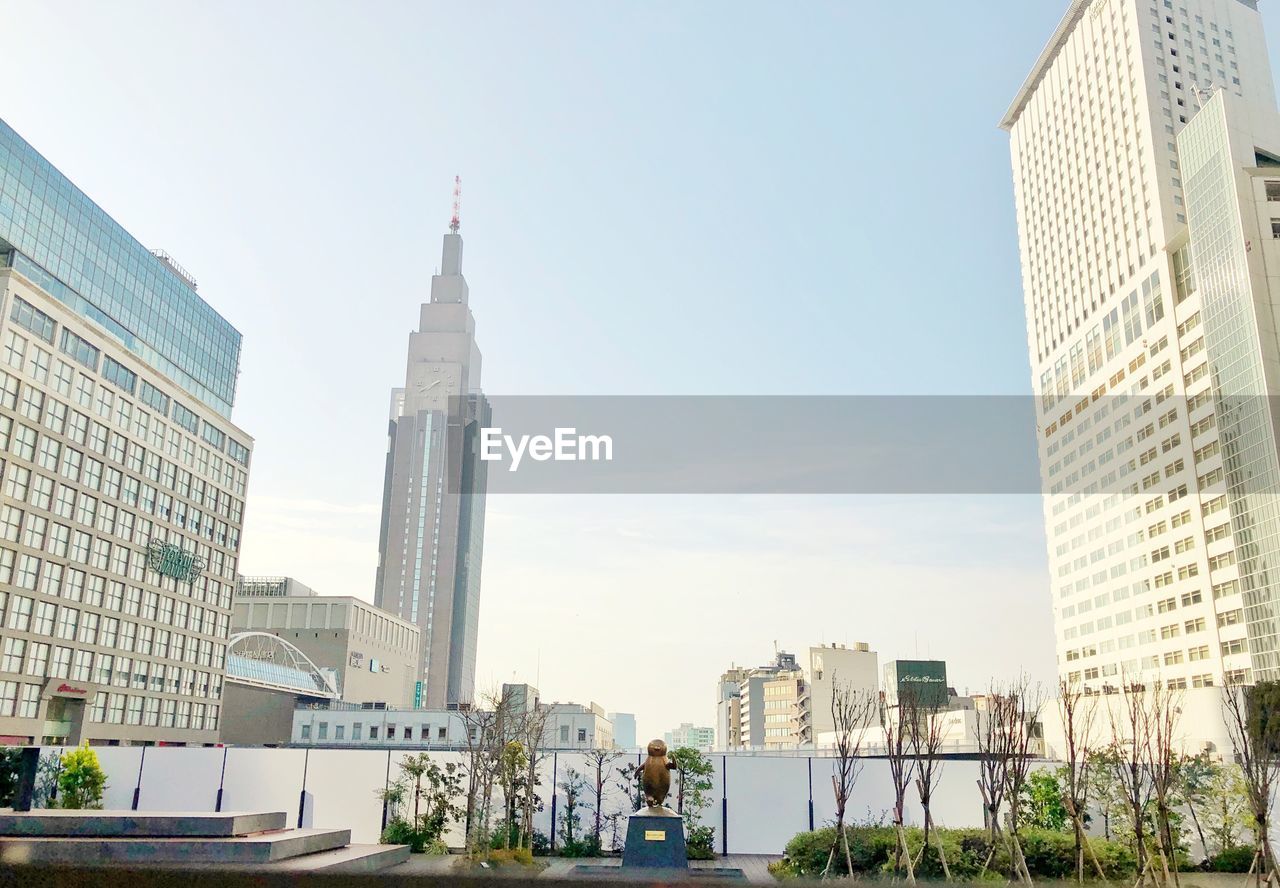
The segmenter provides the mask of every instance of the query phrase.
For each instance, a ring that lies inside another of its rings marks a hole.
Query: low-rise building
[[[809,687],[810,724],[813,737],[835,730],[832,708],[833,691],[838,687],[850,689],[855,695],[867,695],[878,700],[880,675],[878,665],[878,655],[865,643],[859,642],[849,646],[834,644],[809,648],[806,675]],[[877,710],[871,714],[866,726],[879,723],[879,714]]]
[[[637,736],[636,716],[632,713],[609,713],[608,718],[612,722],[614,734],[614,744],[616,748],[624,750],[640,749]]]
[[[664,740],[669,750],[684,747],[689,747],[702,751],[711,751],[715,746],[716,733],[714,727],[701,727],[685,721],[679,726],[664,734]]]
[[[777,652],[773,663],[752,668],[732,667],[720,676],[717,686],[717,714],[716,737],[723,749],[790,749],[813,746],[817,735],[835,730],[831,709],[832,694],[838,685],[879,697],[878,655],[862,642],[849,647],[836,644],[810,647],[804,665],[793,653]],[[868,724],[879,722],[878,711]]]
[[[293,715],[300,705],[330,704],[338,699],[333,670],[321,670],[299,649],[278,636],[261,632],[246,632],[231,636],[226,659],[226,681],[223,692],[223,716],[219,738],[223,744],[277,746],[289,743],[292,731]]]
[[[258,631],[277,635],[294,645],[321,669],[332,670],[342,702],[358,704],[377,703],[392,707],[413,707],[418,703],[420,693],[415,675],[421,631],[416,625],[381,610],[360,599],[348,596],[323,596],[289,578],[242,578],[232,607],[232,632]]]
[[[294,711],[291,741],[293,745],[348,746],[393,746],[411,748],[465,749],[467,744],[469,710],[463,708],[434,710],[379,706],[374,704],[356,705],[345,702],[304,706]],[[599,704],[541,703],[537,688],[524,684],[507,684],[502,687],[507,711],[515,713],[537,709],[545,713],[543,748],[558,750],[612,749],[614,745],[613,726]]]

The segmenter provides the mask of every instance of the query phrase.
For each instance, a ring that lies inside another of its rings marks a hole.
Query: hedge
[[[941,840],[952,877],[960,880],[978,878],[991,850],[990,837],[984,829],[935,829],[930,834],[930,848],[916,869],[916,876],[941,877],[943,873],[937,850],[938,836]],[[1021,842],[1028,869],[1033,877],[1060,879],[1073,877],[1076,867],[1074,840],[1072,833],[1033,829],[1021,831]],[[875,826],[871,827],[846,827],[854,872],[859,874],[892,873],[896,839],[893,827]],[[822,874],[835,837],[834,826],[796,835],[786,846],[784,860],[773,868],[778,875],[816,878]],[[1091,837],[1090,844],[1108,879],[1132,877],[1135,869],[1132,853],[1122,844]],[[1009,855],[1003,843],[999,843],[986,873],[993,875],[1011,872]],[[922,830],[910,827],[907,831],[908,844],[914,855],[918,854],[923,838]],[[832,865],[832,871],[844,876],[847,872],[842,853],[837,855]],[[1093,873],[1092,862],[1086,857],[1087,873]]]

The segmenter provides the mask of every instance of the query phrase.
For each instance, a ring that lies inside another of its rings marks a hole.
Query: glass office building
[[[219,739],[232,601],[252,440],[230,422],[241,336],[196,294],[194,282],[166,257],[153,256],[0,120],[0,744],[214,743]]]

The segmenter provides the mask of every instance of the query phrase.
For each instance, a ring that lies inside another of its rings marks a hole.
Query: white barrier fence
[[[383,823],[383,804],[378,793],[398,776],[397,763],[414,749],[94,747],[108,779],[105,808],[192,812],[278,810],[289,812],[291,825],[352,829],[353,843],[377,843]],[[796,834],[834,819],[833,758],[712,755],[712,788],[700,822],[714,828],[718,853],[781,854],[787,842]],[[548,753],[537,790],[543,804],[534,826],[560,845],[565,807],[563,783],[570,768],[585,776],[587,789],[580,801],[578,837],[590,829],[594,818],[594,767],[581,752]],[[976,762],[953,760],[946,763],[932,801],[935,821],[945,827],[980,827],[983,821]],[[849,820],[888,820],[893,790],[886,761],[867,759],[847,811]],[[621,768],[640,764],[642,756],[629,753],[610,765],[601,807],[603,816],[630,813],[636,806],[621,784]],[[463,763],[463,752],[430,752],[433,761]],[[919,824],[920,812],[913,788],[908,794],[908,821]],[[461,844],[460,830],[455,829],[449,843]]]

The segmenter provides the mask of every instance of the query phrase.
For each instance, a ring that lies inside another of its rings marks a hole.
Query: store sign
[[[170,543],[158,540],[151,540],[146,547],[148,568],[166,576],[182,581],[192,582],[201,575],[206,566],[205,561],[194,554]]]
[[[57,697],[83,700],[88,698],[90,691],[87,687],[69,682],[65,680],[55,678],[47,682],[44,691],[44,697]]]
[[[364,655],[363,653],[354,651],[349,654],[349,665],[359,667],[363,665]]]
[[[423,685],[422,681],[415,682],[414,701],[414,709],[421,708],[422,703]]]

